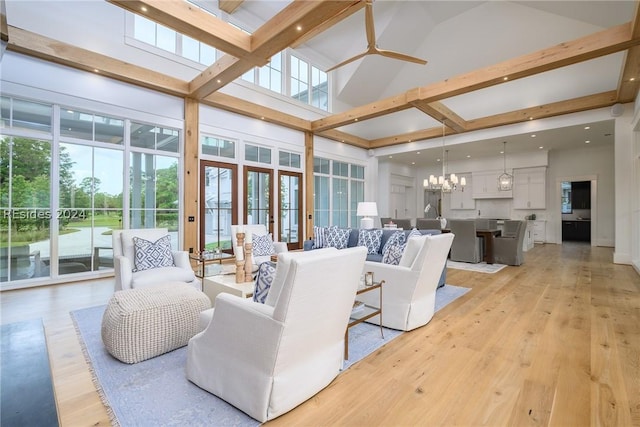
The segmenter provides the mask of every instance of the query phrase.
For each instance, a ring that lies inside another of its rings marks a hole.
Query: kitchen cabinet
[[[591,191],[590,186],[590,181],[582,181],[578,182],[571,182],[571,197],[572,209],[590,209],[590,195]]]
[[[473,197],[473,180],[471,174],[457,174],[460,181],[463,176],[467,182],[463,190],[461,187],[454,191],[450,194],[450,209],[455,210],[475,210],[475,200]]]
[[[534,221],[526,221],[526,225],[525,234],[523,242],[523,251],[525,252],[533,248],[534,246],[534,240],[533,225]]]
[[[591,222],[587,220],[562,220],[562,241],[583,241],[590,242],[591,238]]]
[[[492,171],[474,172],[472,173],[473,185],[473,198],[476,199],[503,198],[513,198],[513,191],[498,191],[498,177],[504,172],[501,170],[499,171]]]
[[[546,221],[542,220],[533,220],[533,241],[536,243],[546,243]]]
[[[513,209],[546,209],[546,167],[537,167],[531,168],[514,169]]]

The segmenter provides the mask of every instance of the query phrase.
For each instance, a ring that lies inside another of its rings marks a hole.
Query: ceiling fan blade
[[[393,51],[380,49],[376,49],[376,53],[377,53],[383,56],[404,61],[411,62],[423,65],[427,63],[427,61],[420,58],[415,57],[401,53]]]
[[[376,42],[375,33],[375,29],[373,13],[373,8],[372,1],[370,0],[366,2],[365,15],[365,22],[367,42],[369,48],[375,46]]]
[[[366,51],[346,60],[326,70],[327,73],[334,70],[347,64],[355,61],[365,56],[370,52]]]

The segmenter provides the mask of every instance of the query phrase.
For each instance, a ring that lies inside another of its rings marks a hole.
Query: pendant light
[[[503,143],[504,148],[503,149],[503,163],[504,167],[503,172],[498,178],[498,191],[511,191],[513,186],[513,175],[507,173],[506,166],[506,140]]]

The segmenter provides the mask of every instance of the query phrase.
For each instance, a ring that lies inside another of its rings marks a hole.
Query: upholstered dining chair
[[[499,236],[494,239],[494,258],[496,263],[517,266],[521,265],[524,261],[523,243],[526,230],[526,221],[518,220],[513,220],[509,221],[505,221],[504,228],[506,232],[505,235]]]
[[[435,313],[435,294],[451,245],[455,238],[454,233],[445,233],[436,235],[425,235],[409,238],[399,265],[393,265],[369,261],[365,262],[365,271],[371,271],[375,282],[385,281],[382,290],[382,325],[389,328],[407,331],[423,326],[429,322]],[[376,306],[378,296],[371,293],[363,293],[356,298],[369,305]],[[380,315],[370,319],[371,323],[380,324]]]
[[[398,228],[401,228],[405,230],[412,230],[411,219],[392,219],[392,221],[396,224]]]
[[[138,229],[112,230],[112,241],[115,277],[115,290],[142,288],[172,282],[184,282],[193,286],[200,290],[202,285],[196,278],[189,261],[188,253],[184,251],[171,251],[170,240],[166,246],[169,234],[167,228],[154,228],[152,229]],[[134,242],[134,238],[140,238],[138,246]]]
[[[389,224],[392,220],[392,218],[388,217],[382,217],[380,218],[381,224],[382,229],[386,224]]]
[[[426,230],[435,229],[440,230],[441,228],[441,221],[438,219],[421,218],[417,218],[416,221],[416,228],[419,230]]]
[[[307,252],[279,253],[275,276],[264,304],[222,292],[217,296],[211,319],[205,329],[189,341],[187,353],[186,376],[194,384],[226,401],[259,421],[264,422],[282,415],[313,396],[329,384],[339,373],[343,363],[345,333],[362,273],[367,250],[363,246],[345,249],[326,248]]]
[[[476,236],[476,224],[474,219],[451,219],[449,222],[449,227],[452,233],[456,235],[451,247],[451,260],[474,263],[479,263],[482,259],[482,240]]]
[[[253,269],[256,270],[261,263],[270,260],[271,255],[275,255],[283,252],[287,252],[288,248],[286,242],[274,242],[272,237],[267,231],[265,224],[252,224],[250,225],[231,225],[231,240],[234,253],[237,257],[236,251],[237,245],[237,234],[239,227],[242,227],[246,239],[248,234],[254,235],[264,239],[265,245],[264,247],[269,249],[261,249],[265,255],[252,256]],[[254,244],[254,253],[261,253],[256,251],[257,241]]]

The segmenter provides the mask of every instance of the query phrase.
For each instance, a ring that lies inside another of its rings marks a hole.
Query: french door
[[[201,161],[200,180],[201,186],[200,203],[200,251],[220,248],[223,252],[232,253],[231,236],[231,225],[236,223],[238,217],[237,208],[237,165],[210,161]]]
[[[279,214],[280,220],[279,225],[280,241],[287,242],[288,250],[301,249],[302,239],[301,226],[303,222],[302,213],[302,173],[280,171],[279,176]]]
[[[244,166],[244,184],[245,188],[244,207],[244,224],[264,224],[269,232],[273,233],[274,222],[273,207],[271,200],[273,193],[273,170],[248,166]]]

